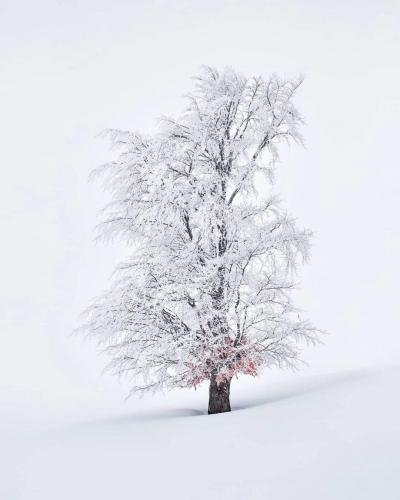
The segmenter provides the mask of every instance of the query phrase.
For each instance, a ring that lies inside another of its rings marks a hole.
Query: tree
[[[132,392],[180,387],[194,387],[206,380],[210,381],[209,414],[230,411],[230,386],[232,378],[240,374],[257,375],[264,366],[292,366],[299,358],[299,341],[317,342],[318,332],[307,319],[302,319],[291,298],[296,268],[308,257],[310,232],[298,229],[274,195],[261,200],[256,188],[262,174],[271,184],[278,157],[278,145],[283,142],[301,143],[302,139],[298,129],[303,120],[292,102],[301,80],[283,80],[275,76],[268,78],[247,78],[229,68],[221,72],[207,66],[195,80],[195,90],[187,98],[187,107],[179,119],[163,118],[158,134],[151,136],[116,129],[108,131],[111,142],[121,150],[119,158],[96,169],[93,175],[102,177],[113,198],[105,208],[105,217],[100,226],[101,236],[108,238],[122,237],[131,250],[130,257],[118,267],[111,288],[88,309],[85,330],[99,340],[111,354],[110,368],[129,375],[133,383]]]

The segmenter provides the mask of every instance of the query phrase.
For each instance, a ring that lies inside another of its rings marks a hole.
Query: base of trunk
[[[230,380],[226,380],[222,381],[218,384],[215,376],[213,375],[210,380],[208,414],[213,414],[227,412],[231,412],[230,401]]]

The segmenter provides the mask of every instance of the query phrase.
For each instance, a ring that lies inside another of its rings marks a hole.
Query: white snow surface
[[[209,416],[205,414],[207,386],[196,392],[182,391],[140,400],[130,400],[120,409],[102,402],[74,401],[74,408],[67,402],[48,408],[43,400],[30,401],[20,393],[17,406],[15,394],[3,395],[0,466],[3,478],[0,485],[0,498],[6,500],[76,500],[187,499],[354,500],[399,499],[400,447],[400,406],[398,394],[400,367],[385,368],[331,373],[309,376],[294,374],[277,383],[266,375],[256,382],[248,377],[232,384],[232,413]]]

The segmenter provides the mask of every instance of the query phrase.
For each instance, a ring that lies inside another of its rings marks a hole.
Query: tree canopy
[[[292,102],[302,79],[284,80],[276,76],[247,78],[231,69],[220,71],[206,66],[195,80],[194,91],[188,95],[184,112],[177,118],[162,118],[159,131],[151,136],[129,131],[109,130],[108,134],[113,144],[120,149],[119,158],[96,169],[93,176],[100,176],[111,195],[111,201],[105,208],[100,230],[104,238],[122,237],[129,245],[129,257],[119,265],[110,289],[97,299],[87,311],[85,330],[107,348],[111,356],[110,367],[131,377],[133,390],[191,387],[214,377],[218,384],[240,374],[257,375],[264,366],[294,364],[299,358],[299,341],[317,342],[318,332],[307,319],[303,319],[293,303],[291,292],[296,283],[295,270],[309,255],[310,232],[299,228],[275,196],[261,197],[257,189],[261,173],[266,182],[272,183],[280,143],[303,142],[299,130],[303,119]]]

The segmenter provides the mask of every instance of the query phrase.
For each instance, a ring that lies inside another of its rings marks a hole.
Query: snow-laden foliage
[[[294,273],[299,263],[308,257],[310,232],[299,230],[274,196],[261,200],[256,188],[261,173],[271,183],[281,141],[301,143],[299,129],[302,119],[293,103],[293,97],[301,81],[245,77],[230,69],[220,72],[206,67],[195,81],[195,91],[189,95],[185,112],[177,119],[163,118],[159,133],[151,137],[131,132],[112,130],[108,132],[113,144],[120,148],[119,159],[95,169],[94,176],[102,176],[112,198],[100,228],[104,238],[122,237],[132,249],[129,259],[120,265],[110,289],[89,308],[85,329],[109,350],[112,358],[111,367],[132,377],[133,390],[194,386],[213,376],[219,381],[229,380],[238,373],[256,375],[263,366],[292,365],[298,358],[298,341],[316,342],[318,332],[308,321],[301,318],[291,299],[290,293],[295,284]]]

